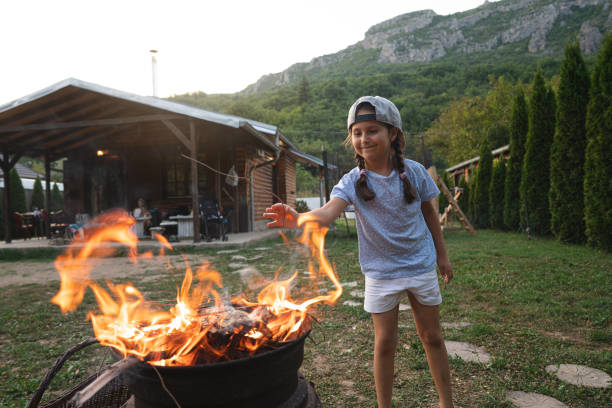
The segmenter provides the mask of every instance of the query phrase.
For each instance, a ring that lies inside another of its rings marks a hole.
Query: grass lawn
[[[462,407],[512,407],[504,398],[507,391],[537,392],[556,398],[571,407],[612,407],[612,389],[587,388],[564,383],[544,370],[547,365],[565,363],[586,365],[612,374],[612,279],[612,256],[583,247],[563,245],[549,239],[528,240],[524,235],[480,230],[476,238],[462,231],[447,231],[445,237],[456,277],[449,286],[441,283],[444,301],[441,307],[441,322],[468,322],[470,327],[444,330],[446,340],[466,341],[485,348],[494,358],[487,365],[450,359],[456,404]],[[314,385],[325,407],[374,407],[376,402],[372,370],[373,328],[370,316],[361,308],[341,305],[345,300],[362,301],[355,293],[364,288],[358,260],[356,235],[346,233],[344,224],[340,223],[336,232],[329,233],[326,242],[327,256],[336,266],[342,282],[357,282],[357,287],[347,287],[336,307],[322,306],[306,347],[302,372]],[[45,373],[65,350],[92,335],[91,324],[85,320],[87,311],[96,307],[90,290],[76,312],[64,315],[49,300],[59,289],[59,281],[45,283],[3,287],[0,305],[0,407],[22,407],[26,405]],[[400,339],[396,361],[394,401],[396,407],[431,407],[438,399],[409,310],[400,312]],[[60,371],[42,400],[49,401],[111,360],[107,351],[96,345],[76,353]],[[284,265],[283,273],[287,274],[301,264],[294,251],[286,250],[280,239],[239,250],[238,254],[251,258],[266,255],[249,263],[270,278],[279,266]],[[182,275],[178,264],[173,274],[149,269],[136,271],[130,280],[152,300],[173,299]],[[227,293],[236,294],[244,289],[244,284],[229,266],[232,254],[218,254],[216,249],[194,254],[209,259],[224,278]],[[0,271],[19,271],[19,262],[0,262]],[[268,251],[258,251],[256,247],[269,247]]]

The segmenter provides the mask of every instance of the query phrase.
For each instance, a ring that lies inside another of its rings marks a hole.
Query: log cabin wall
[[[253,229],[256,231],[266,229],[267,220],[262,216],[266,208],[275,203],[273,192],[273,167],[270,163],[270,165],[263,166],[253,171],[253,194],[254,220],[255,224]],[[250,168],[266,161],[266,159],[256,158],[249,161]]]
[[[279,159],[277,166],[278,191],[278,195],[280,199],[294,209],[296,204],[296,162],[286,154],[284,152]]]

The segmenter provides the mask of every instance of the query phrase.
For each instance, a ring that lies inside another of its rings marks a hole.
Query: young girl
[[[382,97],[365,96],[358,99],[349,110],[347,124],[349,133],[345,142],[353,147],[358,166],[345,175],[332,190],[330,201],[321,208],[309,212],[322,224],[328,225],[338,218],[348,204],[354,205],[357,225],[360,263],[365,279],[365,292],[364,309],[372,315],[375,334],[374,361],[374,375],[379,408],[391,407],[395,352],[398,340],[398,313],[400,300],[407,295],[411,305],[418,334],[424,346],[430,368],[440,400],[440,408],[453,407],[451,392],[449,364],[439,322],[439,306],[441,298],[436,271],[436,262],[446,284],[452,279],[453,273],[446,251],[438,216],[433,203],[440,191],[422,165],[402,157],[405,143],[399,111],[393,103]],[[268,226],[297,228],[298,214],[287,205],[278,203],[265,210],[264,217],[274,220]]]

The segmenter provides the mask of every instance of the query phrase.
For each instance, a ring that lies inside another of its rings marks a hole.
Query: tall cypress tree
[[[520,187],[521,201],[521,222],[529,228],[531,232],[537,235],[545,235],[550,233],[550,214],[548,198],[548,193],[550,186],[550,147],[553,141],[555,117],[555,97],[552,89],[547,89],[542,73],[539,67],[534,78],[532,94],[529,105],[529,128],[527,136]]]
[[[512,112],[510,127],[510,156],[508,160],[507,173],[505,180],[504,203],[503,217],[505,226],[512,231],[518,231],[520,226],[520,187],[523,159],[525,152],[525,145],[528,128],[528,111],[524,93],[522,87],[519,87],[518,92],[513,101]]]
[[[18,212],[22,213],[26,211],[26,198],[25,191],[23,186],[22,181],[16,169],[12,168],[9,173],[10,191],[10,200],[9,205],[11,214],[14,212]]]
[[[490,222],[491,228],[498,229],[504,229],[505,225],[503,220],[504,204],[504,190],[506,171],[505,159],[501,156],[493,168],[489,191],[490,215]]]
[[[63,209],[63,196],[59,189],[57,185],[57,183],[53,183],[53,186],[51,192],[51,210],[53,211],[57,211]]]
[[[477,228],[488,228],[490,225],[490,212],[489,193],[492,171],[492,162],[493,160],[491,151],[487,137],[481,144],[480,152],[480,156],[478,164],[478,171],[476,181],[474,203],[474,223]]]
[[[612,33],[608,33],[605,38],[597,59],[593,74],[591,91],[587,114],[587,143],[585,163],[584,197],[585,201],[585,215],[587,243],[592,246],[608,251],[612,250],[612,189],[612,156],[609,152],[612,142]]]
[[[589,96],[589,79],[587,69],[581,54],[579,43],[575,42],[567,45],[565,51],[565,58],[561,66],[560,81],[558,95],[556,130],[551,148],[550,186],[549,199],[551,218],[551,230],[556,237],[563,242],[576,243],[581,243],[585,241],[584,229],[584,196],[583,192],[586,137],[586,113]]]
[[[462,189],[462,194],[461,194],[457,203],[465,215],[469,217],[469,199],[470,193],[469,186],[464,177],[462,175],[459,182],[458,187]]]
[[[39,209],[44,209],[44,194],[41,180],[38,175],[35,180],[32,193],[31,204],[32,211],[35,207]]]

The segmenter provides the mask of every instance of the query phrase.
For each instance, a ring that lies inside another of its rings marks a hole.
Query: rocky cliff
[[[495,52],[538,55],[552,55],[561,51],[568,40],[578,38],[584,54],[593,54],[599,49],[604,33],[612,27],[612,0],[503,0],[496,2],[486,2],[475,9],[446,16],[437,15],[433,10],[425,10],[401,15],[373,26],[366,32],[363,40],[337,53],[318,57],[307,63],[296,64],[281,73],[266,75],[245,89],[243,93],[257,93],[274,87],[288,84],[299,79],[304,75],[310,76],[343,61],[348,61],[356,55],[366,52],[375,53],[375,62],[382,64],[403,64],[417,62],[426,62],[441,58],[487,52]]]

